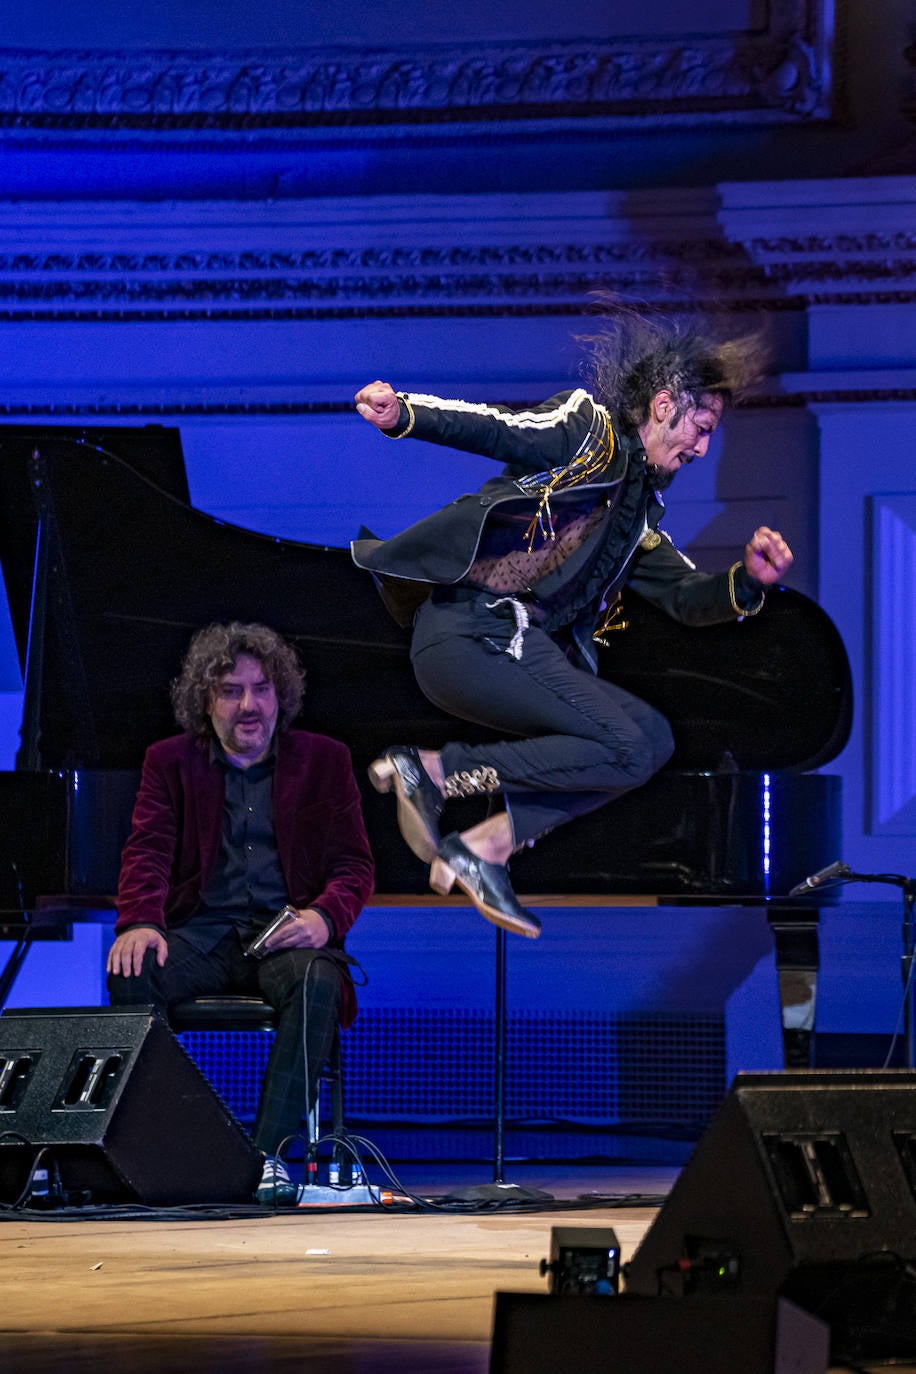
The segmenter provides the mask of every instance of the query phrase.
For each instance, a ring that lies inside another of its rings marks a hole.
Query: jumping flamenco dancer
[[[370,779],[380,792],[395,791],[401,835],[414,853],[431,866],[430,886],[444,895],[457,883],[486,919],[529,938],[540,934],[539,919],[518,902],[507,874],[510,855],[557,827],[645,783],[670,757],[674,746],[668,721],[648,704],[597,676],[596,645],[622,587],[630,586],[677,621],[698,627],[758,614],[766,588],[780,581],[793,561],[782,535],[763,525],[752,534],[741,559],[716,576],[699,572],[658,527],[665,511],[662,495],[682,467],[703,456],[726,406],[742,399],[760,371],[757,338],[715,341],[700,328],[647,319],[623,307],[613,310],[604,331],[592,339],[592,390],[575,389],[527,410],[399,392],[381,380],[368,384],[355,397],[358,412],[391,439],[414,438],[489,457],[503,466],[498,476],[388,540],[360,539],[351,546],[356,564],[373,574],[390,611],[402,625],[414,624],[410,656],[418,684],[431,702],[456,717],[492,728],[507,738],[490,744],[447,743],[439,752],[412,745],[392,745],[370,766]],[[462,833],[439,834],[442,811],[448,798],[501,792],[504,807]]]

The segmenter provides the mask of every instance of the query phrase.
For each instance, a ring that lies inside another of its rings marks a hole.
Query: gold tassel
[[[607,640],[605,636],[614,632],[627,631],[631,622],[622,618],[624,609],[621,595],[618,593],[615,598],[606,609],[603,621],[594,631],[592,637],[595,642],[607,648]]]
[[[555,493],[567,490],[587,482],[607,467],[614,453],[614,435],[610,424],[605,422],[603,435],[594,437],[594,446],[576,458],[567,467],[520,480],[519,485],[525,488],[530,486],[540,497],[537,508],[525,532],[528,554],[532,552],[535,538],[539,531],[544,542],[556,538],[549,498]]]

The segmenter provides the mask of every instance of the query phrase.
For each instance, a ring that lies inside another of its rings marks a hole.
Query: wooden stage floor
[[[61,1371],[65,1374],[172,1374],[210,1370],[226,1374],[262,1374],[303,1368],[323,1374],[378,1374],[417,1370],[424,1374],[483,1374],[488,1369],[495,1292],[546,1293],[538,1262],[549,1255],[552,1225],[612,1227],[627,1260],[651,1223],[677,1172],[674,1166],[563,1167],[526,1166],[508,1171],[512,1185],[549,1192],[559,1206],[533,1212],[503,1211],[469,1214],[304,1208],[223,1219],[99,1218],[34,1220],[17,1214],[0,1224],[0,1367],[9,1374]],[[398,1171],[406,1187],[427,1197],[491,1181],[485,1165],[430,1168],[415,1164]],[[622,1370],[610,1357],[606,1368],[614,1374],[656,1374],[654,1370]],[[568,1369],[585,1374],[571,1356]]]

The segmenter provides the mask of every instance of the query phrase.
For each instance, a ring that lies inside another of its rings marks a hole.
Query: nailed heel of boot
[[[451,891],[455,881],[455,875],[452,869],[440,858],[435,858],[432,864],[430,872],[430,885],[431,889],[441,895],[446,895]]]
[[[386,756],[375,760],[368,768],[369,779],[375,789],[381,793],[385,793],[390,790],[397,770],[393,762]]]

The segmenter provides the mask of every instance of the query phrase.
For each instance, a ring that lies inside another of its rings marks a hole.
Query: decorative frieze
[[[912,302],[916,280],[916,231],[911,226],[916,188],[910,186],[908,200],[894,191],[889,203],[857,210],[861,225],[844,228],[845,202],[768,211],[765,189],[741,207],[721,210],[715,193],[631,194],[618,210],[611,198],[593,195],[437,198],[419,210],[413,198],[285,203],[281,217],[270,203],[239,206],[219,204],[0,206],[0,318],[8,320],[336,320],[584,314],[595,290],[630,295],[667,310],[714,303],[734,310],[795,311],[813,303],[867,304]],[[822,225],[818,231],[781,232],[780,222],[786,213]]]
[[[831,106],[831,0],[770,0],[760,29],[689,36],[610,38],[600,42],[510,41],[418,46],[407,43],[383,50],[325,49],[237,51],[0,51],[0,124],[20,129],[279,130],[319,126],[600,116],[623,125],[720,121],[775,122],[826,118]]]
[[[159,318],[344,319],[357,315],[378,318],[501,315],[516,316],[534,312],[582,315],[590,293],[599,290],[652,297],[667,304],[705,297],[760,300],[781,297],[781,283],[770,284],[762,270],[748,266],[743,254],[710,241],[645,245],[483,245],[458,249],[423,246],[392,250],[330,248],[322,252],[277,255],[262,247],[217,256],[204,250],[176,254],[0,255],[0,317],[30,319],[97,317],[138,320]]]

